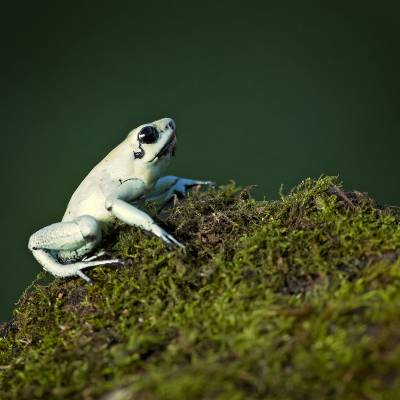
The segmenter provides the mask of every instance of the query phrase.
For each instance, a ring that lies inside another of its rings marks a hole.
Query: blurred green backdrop
[[[169,172],[174,174],[226,183],[231,178],[242,185],[257,184],[256,197],[275,198],[281,183],[288,189],[304,177],[338,173],[348,188],[366,191],[383,203],[400,204],[398,156],[400,67],[398,9],[395,2],[374,4],[348,2],[342,8],[338,3],[314,5],[296,1],[279,3],[244,1],[187,2],[171,1],[119,2],[23,2],[2,8],[2,37],[1,156],[3,226],[1,243],[2,271],[0,289],[0,320],[9,319],[14,302],[40,269],[27,250],[28,237],[35,230],[60,219],[72,192],[89,170],[135,126],[165,116],[174,117],[178,127],[178,152]]]

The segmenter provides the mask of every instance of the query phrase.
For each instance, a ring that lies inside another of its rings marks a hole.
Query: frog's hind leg
[[[56,223],[43,228],[33,234],[30,238],[28,247],[32,251],[33,255],[43,268],[52,274],[57,277],[80,276],[88,282],[91,280],[80,270],[101,265],[120,263],[120,260],[98,260],[94,261],[93,258],[79,261],[76,261],[91,252],[101,241],[101,231],[100,226],[96,219],[87,215],[78,217],[74,221]]]

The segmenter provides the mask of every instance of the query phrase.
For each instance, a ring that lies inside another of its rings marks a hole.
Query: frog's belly
[[[112,222],[115,218],[110,212],[106,210],[105,205],[105,196],[100,191],[96,191],[90,195],[83,198],[79,196],[79,192],[74,194],[71,199],[62,220],[63,222],[70,221],[82,215],[89,215],[94,217],[98,221],[106,224]]]

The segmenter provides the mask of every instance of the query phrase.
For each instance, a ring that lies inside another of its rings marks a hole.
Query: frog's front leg
[[[162,228],[158,226],[150,216],[129,203],[141,198],[145,192],[145,184],[139,179],[132,179],[127,181],[126,181],[107,197],[105,206],[107,210],[117,218],[129,225],[136,226],[151,232],[168,244],[174,244],[184,249],[184,246]]]
[[[119,263],[119,260],[104,260],[69,262],[69,261],[78,259],[91,252],[101,242],[101,231],[100,226],[96,219],[88,215],[83,215],[70,222],[62,222],[53,224],[43,228],[33,234],[30,238],[28,246],[36,259],[42,266],[47,271],[57,277],[80,276],[88,282],[91,280],[81,271],[83,269],[106,264]],[[59,262],[60,259],[68,262],[65,264]]]
[[[186,195],[188,189],[192,187],[199,186],[215,186],[215,183],[211,181],[205,181],[183,178],[175,176],[165,176],[158,179],[152,191],[147,195],[145,199],[155,202],[161,206],[167,203],[174,195],[178,195],[182,197]]]

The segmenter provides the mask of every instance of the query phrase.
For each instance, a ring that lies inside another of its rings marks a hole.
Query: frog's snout
[[[177,130],[176,129],[176,125],[173,119],[169,119],[169,121],[167,125],[166,124],[166,129],[168,128],[172,130],[173,131]]]
[[[176,125],[173,119],[171,118],[164,118],[156,122],[156,124],[161,131],[165,131],[170,130],[174,132],[175,132],[176,128]]]

